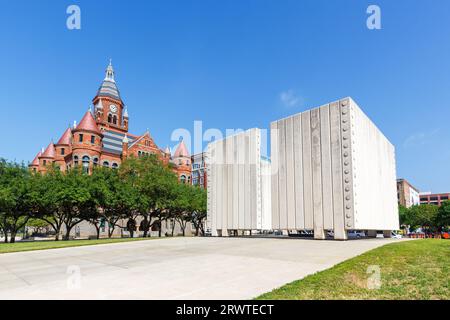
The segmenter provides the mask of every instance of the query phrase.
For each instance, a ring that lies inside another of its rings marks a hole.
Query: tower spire
[[[115,82],[114,75],[114,70],[112,64],[112,60],[111,58],[108,66],[106,70],[105,81],[108,81]]]

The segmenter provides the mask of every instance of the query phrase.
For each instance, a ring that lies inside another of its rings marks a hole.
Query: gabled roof
[[[88,111],[84,116],[74,131],[88,131],[102,135],[102,133],[98,127],[95,120],[90,111]]]
[[[136,139],[130,144],[129,148],[131,148],[135,145],[145,137],[149,137],[147,138],[152,139],[149,132],[147,130],[147,132],[140,136]]]
[[[174,158],[183,157],[190,157],[190,153],[189,153],[185,144],[183,140],[181,140],[174,154]]]
[[[30,164],[30,166],[39,166],[39,158],[42,154],[42,153],[40,150],[34,159]]]
[[[71,141],[72,132],[70,128],[67,128],[67,129],[63,134],[57,143],[57,145],[70,145]]]
[[[55,146],[53,142],[51,142],[46,149],[39,158],[54,158],[56,153],[55,148]]]

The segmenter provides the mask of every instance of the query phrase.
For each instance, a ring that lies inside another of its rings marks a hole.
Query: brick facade
[[[46,149],[39,152],[33,161],[29,164],[30,169],[36,172],[45,172],[50,164],[56,164],[63,172],[75,166],[82,166],[86,172],[90,172],[94,166],[103,166],[117,169],[123,161],[130,156],[139,157],[151,154],[156,154],[164,164],[173,163],[173,169],[181,181],[191,183],[191,158],[182,140],[176,150],[173,157],[168,150],[164,151],[158,147],[148,131],[141,135],[135,135],[128,132],[129,124],[129,118],[128,111],[121,97],[115,81],[114,71],[111,62],[106,71],[106,75],[93,101],[94,109],[86,112],[79,124],[67,129],[55,145],[52,141]]]

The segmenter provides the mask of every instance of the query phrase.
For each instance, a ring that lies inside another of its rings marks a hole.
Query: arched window
[[[83,169],[83,173],[89,173],[89,164],[90,160],[89,156],[83,156],[82,161]]]
[[[74,156],[74,166],[78,166],[79,159],[78,156]]]
[[[184,175],[183,174],[180,178],[180,179],[183,184],[186,183],[186,176]]]
[[[110,113],[108,116],[108,123],[112,123],[112,116]]]
[[[115,114],[113,117],[113,124],[117,125],[117,117]]]
[[[98,158],[94,158],[93,161],[94,168],[95,167],[99,166],[98,165],[98,160],[99,162]]]
[[[113,169],[117,169],[118,168],[118,164],[117,163],[113,163],[112,166]]]
[[[104,167],[109,167],[109,162],[108,161],[104,161],[103,164]]]

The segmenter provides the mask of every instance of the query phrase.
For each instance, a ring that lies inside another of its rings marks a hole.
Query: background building
[[[420,196],[420,191],[409,183],[406,179],[397,179],[397,191],[398,201],[399,205],[401,205],[407,208],[410,208],[411,206],[420,205],[421,201]]]
[[[207,180],[206,159],[206,153],[204,152],[202,153],[196,154],[191,157],[192,159],[192,185],[199,186],[202,188],[206,189],[207,187]]]
[[[447,201],[450,199],[450,193],[447,193],[433,194],[430,192],[425,192],[420,194],[420,204],[428,204],[441,206],[442,202]]]
[[[96,166],[102,166],[116,169],[127,158],[131,156],[138,157],[153,154],[157,155],[164,164],[173,163],[174,171],[182,182],[190,183],[191,177],[191,159],[183,140],[179,143],[173,156],[167,150],[163,151],[156,144],[148,131],[140,135],[135,135],[128,132],[129,126],[129,116],[127,108],[122,99],[115,80],[115,73],[111,62],[106,70],[105,77],[93,100],[94,109],[87,111],[77,126],[75,122],[72,128],[67,128],[55,145],[52,141],[46,149],[39,152],[29,166],[35,172],[46,172],[48,165],[55,164],[64,172],[74,166],[81,166],[87,174]]]

